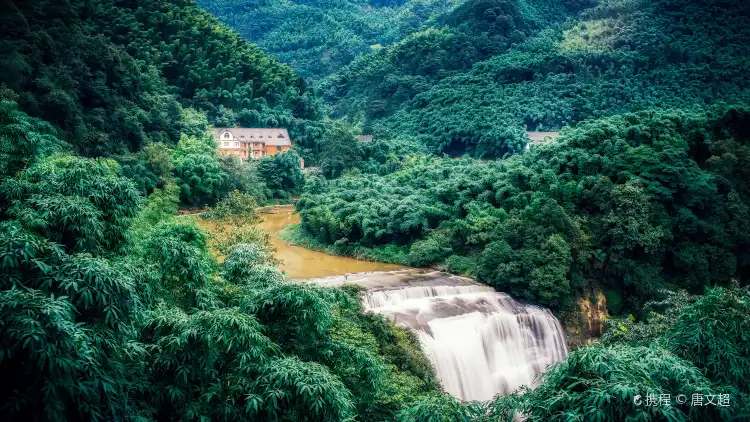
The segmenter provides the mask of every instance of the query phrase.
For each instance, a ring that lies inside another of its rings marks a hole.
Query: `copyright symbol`
[[[635,395],[633,399],[634,403],[636,406],[640,406],[641,404],[641,395]]]

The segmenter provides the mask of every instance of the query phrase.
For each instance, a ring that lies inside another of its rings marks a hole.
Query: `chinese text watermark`
[[[710,394],[694,393],[689,397],[684,394],[677,394],[673,398],[671,394],[660,394],[648,393],[644,398],[639,394],[633,397],[634,405],[639,406],[643,405],[647,407],[679,405],[689,404],[691,406],[714,406],[727,407],[731,406],[730,394]]]

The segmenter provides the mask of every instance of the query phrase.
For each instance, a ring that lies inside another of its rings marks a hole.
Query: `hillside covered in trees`
[[[369,132],[372,121],[390,115],[418,94],[428,91],[439,81],[469,71],[475,63],[500,55],[510,54],[527,40],[536,38],[541,31],[557,27],[591,2],[535,0],[493,1],[474,0],[461,3],[437,20],[397,42],[370,54],[362,55],[350,65],[320,83],[325,98],[332,108],[332,116],[344,117],[355,123],[363,123],[365,132]]]
[[[304,228],[322,242],[369,253],[375,257],[420,267],[443,263],[451,271],[473,275],[502,291],[560,310],[572,304],[587,287],[605,287],[612,311],[636,312],[668,285],[698,293],[711,284],[728,284],[734,277],[745,281],[750,274],[750,238],[746,237],[749,213],[750,113],[745,109],[717,109],[710,112],[639,112],[587,122],[565,132],[554,144],[536,146],[527,153],[496,161],[482,161],[470,158],[451,160],[428,157],[405,159],[397,171],[375,178],[368,174],[350,176],[310,186],[298,203]]]
[[[288,64],[302,76],[315,79],[327,76],[337,71],[360,55],[397,41],[443,14],[455,4],[456,0],[335,0],[292,2],[276,0],[257,1],[251,0],[199,0],[198,4],[220,19],[246,39],[257,44],[261,49]]]
[[[0,419],[9,421],[130,420],[509,422],[521,415],[529,421],[684,421],[747,420],[750,414],[750,92],[749,88],[750,6],[742,0],[455,0],[262,2],[239,0],[8,0],[0,6],[0,370]],[[547,369],[536,385],[480,402],[462,402],[445,393],[415,334],[363,309],[358,287],[328,288],[293,281],[280,271],[267,235],[257,228],[256,205],[295,197],[302,223],[287,234],[294,242],[334,252],[465,274],[563,317],[576,313],[579,300],[603,291],[611,318],[602,337]],[[219,156],[210,126],[287,127],[295,142],[293,151],[251,162]],[[639,406],[636,398],[663,394],[722,397],[724,405]],[[560,138],[525,149],[526,130],[562,130]],[[179,207],[203,207],[201,217],[177,216]],[[359,143],[352,134],[374,133],[375,141]],[[300,170],[299,155],[319,170]],[[212,219],[214,226],[201,228],[195,218]]]
[[[747,124],[750,25],[746,23],[750,8],[744,1],[674,2],[670,0],[643,2],[612,0],[593,3],[564,3],[499,2],[508,15],[534,28],[493,56],[462,71],[445,65],[457,57],[414,36],[356,60],[369,65],[372,72],[354,72],[354,63],[339,74],[343,96],[334,101],[333,116],[346,109],[350,120],[360,113],[355,97],[367,108],[388,104],[378,116],[366,111],[362,127],[381,141],[362,145],[347,177],[310,184],[298,204],[307,237],[340,251],[418,266],[441,265],[455,272],[469,274],[527,299],[562,309],[591,285],[603,286],[618,310],[637,311],[666,286],[679,285],[697,294],[707,285],[747,278],[748,242],[729,233],[741,233],[748,200],[745,184]],[[416,78],[402,78],[408,61],[382,61],[391,53],[398,56],[406,42],[414,49],[400,57],[423,57],[414,64],[432,63],[415,89],[403,88]],[[536,145],[525,153],[526,130],[562,130],[562,136],[549,145]],[[474,12],[463,16],[485,16],[489,2],[468,2],[452,10],[454,15],[470,6]],[[563,22],[540,18],[553,10],[570,17]],[[396,81],[386,91],[378,81]],[[472,19],[457,19],[465,30]],[[400,98],[397,92],[412,92]]]
[[[4,47],[1,54],[4,71],[0,77],[0,84],[17,94],[16,101],[24,112],[52,123],[62,130],[62,135],[80,154],[100,156],[138,150],[150,141],[176,145],[181,132],[196,134],[195,110],[205,113],[210,124],[225,126],[237,124],[249,126],[287,126],[303,144],[308,133],[317,129],[310,121],[319,118],[319,107],[304,81],[291,70],[220,25],[216,19],[189,1],[163,1],[97,2],[79,1],[61,2],[51,1],[5,2],[3,8]]]
[[[632,111],[700,106],[718,102],[743,103],[748,101],[747,80],[750,30],[745,23],[750,11],[746,1],[650,1],[609,0],[588,8],[559,24],[542,19],[520,7],[524,2],[498,2],[510,10],[504,15],[516,17],[514,27],[527,29],[540,20],[547,25],[534,36],[524,37],[514,31],[495,51],[482,53],[483,49],[463,46],[437,30],[418,33],[377,53],[365,56],[329,79],[323,87],[334,117],[343,117],[380,137],[414,136],[437,153],[461,154],[466,152],[483,157],[501,157],[506,153],[520,151],[525,141],[524,130],[554,131],[581,121]],[[492,2],[477,2],[472,16],[488,16]],[[487,28],[486,21],[479,20],[478,28]],[[472,20],[461,19],[463,27]]]

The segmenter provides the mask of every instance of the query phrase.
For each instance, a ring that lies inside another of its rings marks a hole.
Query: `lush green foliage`
[[[364,130],[369,133],[373,121],[392,114],[417,94],[427,91],[440,80],[471,70],[473,64],[505,52],[510,48],[546,26],[565,18],[569,10],[563,2],[543,0],[471,0],[462,2],[422,30],[412,33],[396,43],[362,56],[348,66],[321,83],[327,102],[331,104],[333,115],[364,123]]]
[[[182,131],[195,136],[206,128],[196,130],[194,113],[182,106],[194,107],[207,113],[211,123],[224,126],[238,123],[246,126],[289,127],[299,143],[313,143],[317,128],[308,120],[318,118],[317,103],[302,80],[287,67],[275,61],[222,26],[212,17],[188,0],[133,1],[123,2],[111,0],[100,2],[77,0],[63,3],[46,0],[34,2],[12,1],[3,3],[2,73],[0,83],[16,92],[21,110],[45,120],[61,128],[66,138],[80,153],[88,155],[114,154],[138,150],[150,142],[177,143]]]
[[[3,375],[2,418],[32,420],[190,419],[307,421],[364,420],[386,420],[422,394],[436,391],[436,380],[414,337],[373,315],[364,315],[357,291],[339,291],[291,282],[275,268],[265,239],[219,247],[228,257],[219,265],[208,250],[207,238],[190,218],[173,218],[179,190],[172,182],[155,191],[141,210],[139,194],[114,161],[57,156],[41,160],[1,186],[3,213],[9,219],[0,224],[0,370]],[[241,193],[233,193],[209,213],[217,218],[253,222],[254,212]]]
[[[198,3],[248,40],[257,43],[260,48],[287,63],[301,75],[307,77],[321,77],[335,72],[361,54],[398,40],[420,27],[431,18],[445,13],[455,2],[450,0],[359,0],[321,1],[294,3],[272,0],[259,2],[252,0],[199,0]]]
[[[525,143],[524,130],[553,130],[585,120],[632,111],[708,104],[721,101],[748,102],[748,62],[750,33],[746,24],[750,9],[745,1],[698,1],[660,0],[645,2],[622,0],[602,0],[600,5],[573,16],[563,25],[550,25],[551,18],[531,10],[549,11],[556,18],[565,14],[547,5],[536,9],[515,7],[501,13],[522,32],[528,34],[540,26],[543,30],[519,43],[510,38],[493,51],[462,46],[450,29],[434,28],[413,35],[376,53],[364,56],[335,76],[324,86],[327,100],[331,103],[334,117],[345,116],[353,122],[364,122],[365,132],[372,131],[377,137],[388,138],[403,134],[417,136],[434,151],[458,155],[467,152],[480,156],[501,157],[506,153],[520,151]],[[481,43],[485,39],[465,31],[464,44]],[[462,25],[484,28],[488,21],[479,19]],[[493,3],[481,1],[475,3],[484,7]],[[492,16],[495,9],[487,9],[486,16]],[[497,2],[508,8],[513,2]]]
[[[70,157],[55,157],[42,161],[17,177],[5,181],[0,189],[3,200],[2,212],[5,219],[0,225],[1,253],[0,329],[2,336],[0,367],[4,379],[2,413],[4,419],[53,420],[121,417],[129,413],[125,380],[129,365],[128,355],[138,356],[141,347],[119,340],[133,332],[129,317],[141,307],[136,280],[127,270],[127,265],[101,257],[121,246],[130,218],[137,212],[140,196],[128,180],[118,176],[116,163],[108,160],[92,160]]]
[[[0,176],[5,177],[10,176],[33,164],[38,157],[46,156],[64,149],[64,144],[57,138],[55,129],[49,124],[41,120],[31,117],[18,109],[17,103],[10,98],[4,98],[4,94],[13,96],[10,92],[2,91],[0,97]]]
[[[671,421],[747,419],[750,393],[750,294],[745,286],[750,275],[750,114],[747,110],[748,5],[740,0],[571,1],[529,0],[279,3],[205,1],[224,18],[310,76],[334,74],[321,83],[333,112],[358,126],[320,120],[319,102],[302,78],[226,29],[190,0],[12,1],[3,3],[0,86],[0,373],[0,420],[36,420],[511,421],[518,411],[529,420],[624,420]],[[443,394],[416,337],[376,315],[365,314],[357,288],[334,289],[293,282],[278,269],[267,235],[255,228],[255,205],[270,197],[298,195],[303,224],[291,234],[315,247],[422,266],[441,265],[531,301],[566,310],[585,289],[600,288],[637,316],[611,320],[601,343],[577,350],[542,376],[539,386],[482,403],[463,403]],[[206,129],[210,124],[290,128],[298,148],[254,163],[219,157]],[[635,407],[635,394],[730,394],[731,407]],[[524,129],[555,129],[568,125],[559,140],[507,158],[524,147]],[[215,204],[200,221],[174,215],[179,205]],[[498,161],[428,156],[427,151],[505,158]],[[297,150],[323,171],[303,176]],[[356,143],[351,131],[375,133],[375,142]],[[713,107],[722,100],[745,105]],[[68,151],[111,159],[64,155]]]
[[[543,375],[541,385],[526,397],[526,411],[531,420],[549,421],[578,420],[592,421],[601,420],[648,420],[655,421],[678,420],[726,420],[733,411],[729,408],[714,406],[694,406],[689,402],[681,405],[661,406],[645,406],[648,394],[658,397],[662,394],[683,394],[690,399],[696,393],[715,396],[726,391],[716,388],[695,366],[667,351],[654,347],[612,346],[606,348],[598,345],[573,351],[565,361],[555,366]],[[637,405],[633,398],[639,394],[643,396],[641,404]]]
[[[171,91],[175,92],[184,104],[205,111],[211,123],[221,126],[229,126],[235,123],[247,127],[288,127],[297,142],[304,143],[313,141],[308,136],[308,120],[317,117],[317,103],[308,90],[305,83],[286,66],[278,63],[219,24],[217,20],[188,0],[154,1],[130,1],[124,4],[101,5],[94,10],[91,17],[101,21],[103,33],[137,59],[152,63],[166,80]]]
[[[740,289],[734,286],[730,288],[716,288],[708,290],[704,295],[691,296],[682,290],[668,294],[664,300],[647,304],[648,316],[637,321],[631,316],[626,319],[615,319],[608,322],[609,327],[602,340],[607,345],[617,344],[638,345],[653,343],[696,365],[706,377],[728,392],[737,397],[738,404],[746,406],[744,410],[748,411],[750,387],[747,382],[750,365],[748,358],[749,349],[747,331],[750,327],[750,317],[747,311],[750,304],[750,293],[746,288]]]
[[[276,267],[267,237],[247,227],[211,240],[190,217],[174,218],[178,204],[218,203],[208,214],[221,223],[255,222],[253,206],[272,194],[287,195],[302,188],[299,158],[293,151],[253,165],[217,155],[215,142],[204,133],[209,123],[290,127],[299,143],[316,140],[307,133],[323,133],[323,127],[308,123],[318,107],[300,78],[242,41],[188,1],[14,2],[4,4],[3,63],[0,115],[0,369],[3,380],[0,420],[272,420],[285,421],[386,420],[423,394],[437,393],[437,382],[414,337],[376,316],[364,316],[358,294],[291,283]],[[95,159],[56,154],[66,151],[66,140],[78,154],[114,156]],[[214,251],[227,258],[217,263]]]
[[[91,160],[67,156],[54,156],[33,166],[16,178],[6,180],[2,185],[2,202],[8,205],[3,214],[18,221],[27,229],[62,246],[67,252],[84,252],[99,253],[105,250],[115,250],[123,244],[128,226],[140,203],[141,198],[130,181],[119,176],[117,164],[112,160],[103,159]]]
[[[299,193],[304,181],[300,163],[300,157],[295,151],[291,150],[286,152],[264,157],[257,163],[257,172],[271,192],[273,197],[283,198],[293,194]]]
[[[123,174],[134,182],[141,193],[145,196],[150,195],[157,188],[163,188],[168,182],[172,180],[174,173],[174,166],[172,160],[172,150],[166,144],[160,143],[151,143],[138,152],[126,154],[117,157],[117,160],[123,170]]]
[[[228,175],[223,171],[219,161],[214,140],[209,137],[193,138],[185,136],[179,142],[173,156],[174,173],[181,183],[181,201],[193,205],[197,205],[215,202],[220,196],[220,190],[228,180]]]
[[[334,125],[327,133],[325,137],[320,156],[320,168],[326,177],[334,178],[341,175],[344,170],[358,167],[362,160],[363,156],[363,152],[359,142],[347,127],[339,123]]]
[[[1,60],[3,67],[0,83],[16,93],[21,110],[47,121],[61,128],[65,136],[79,152],[89,155],[97,155],[136,150],[149,141],[174,142],[179,135],[178,128],[181,111],[179,105],[168,92],[155,69],[124,52],[105,37],[100,36],[101,26],[82,17],[87,2],[81,1],[64,3],[49,1],[34,2],[10,1],[2,5],[3,46]]]
[[[302,197],[298,204],[304,228],[323,243],[375,247],[388,244],[409,245],[409,260],[414,266],[443,263],[464,268],[499,289],[557,308],[567,305],[578,289],[595,284],[621,293],[632,310],[672,283],[699,293],[707,285],[728,283],[734,276],[746,281],[750,264],[746,252],[750,244],[746,217],[750,204],[747,169],[750,162],[750,113],[730,109],[713,113],[643,112],[598,120],[567,131],[556,143],[537,146],[527,153],[494,163],[472,160],[410,159],[397,171],[383,177],[353,176],[325,183]]]

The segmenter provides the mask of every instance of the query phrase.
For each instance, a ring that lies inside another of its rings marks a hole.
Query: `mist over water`
[[[463,400],[487,400],[499,393],[506,394],[523,385],[533,386],[535,376],[551,364],[563,359],[567,353],[562,329],[558,321],[548,309],[522,304],[506,294],[497,292],[488,287],[475,284],[464,278],[433,272],[400,286],[391,280],[384,286],[373,286],[373,279],[360,283],[374,287],[364,298],[367,309],[393,318],[398,324],[411,328],[417,333],[425,352],[436,368],[437,374],[446,391]]]

